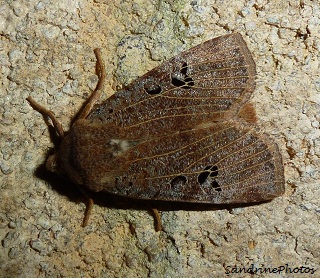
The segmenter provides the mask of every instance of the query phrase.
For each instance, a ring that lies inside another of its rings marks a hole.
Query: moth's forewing
[[[81,164],[79,170],[85,178],[85,183],[93,190],[101,190],[116,194],[134,198],[220,204],[225,203],[242,203],[269,200],[284,193],[284,180],[281,156],[277,147],[266,135],[262,134],[250,125],[232,121],[227,122],[202,124],[189,130],[163,135],[153,139],[138,141],[117,138],[111,139],[106,133],[98,131],[93,142],[95,151],[93,157],[84,132],[77,133],[77,146],[85,145],[86,147],[80,150],[81,157],[77,157],[77,162]]]
[[[256,71],[254,62],[246,44],[240,34],[235,34],[214,38],[176,56],[160,65],[132,83],[123,90],[116,93],[92,111],[87,119],[93,123],[99,122],[112,124],[128,129],[133,129],[137,137],[146,137],[189,128],[205,121],[223,121],[233,118],[238,112],[240,108],[249,98],[254,89]]]
[[[204,128],[197,128],[187,131],[145,142],[130,151],[126,157],[132,162],[126,173],[118,177],[113,189],[113,193],[139,198],[193,202],[216,203],[238,203],[253,202],[271,199],[282,194],[284,190],[284,181],[281,157],[276,145],[265,136],[249,126],[234,122],[227,122],[219,124],[214,124],[210,127]],[[143,155],[138,151],[143,148]]]

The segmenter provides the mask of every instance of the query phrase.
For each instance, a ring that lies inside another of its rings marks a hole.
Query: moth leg
[[[101,56],[101,50],[97,48],[94,51],[97,61],[97,73],[99,77],[99,80],[96,88],[86,102],[82,110],[77,119],[85,119],[90,113],[93,107],[99,99],[104,87],[106,78],[105,67],[103,60]]]
[[[87,200],[86,208],[84,217],[82,225],[82,227],[86,227],[88,224],[90,215],[93,208],[94,203],[92,198],[88,197]]]
[[[141,202],[147,206],[148,208],[152,213],[154,220],[155,231],[157,232],[162,230],[162,223],[159,211],[155,208],[151,207],[149,203],[145,201],[141,200],[138,201]]]
[[[46,116],[50,118],[55,129],[61,139],[64,137],[64,131],[61,123],[58,121],[53,112],[47,109],[39,104],[30,96],[25,99],[29,102],[29,103],[33,109],[37,111],[44,116]]]
[[[162,229],[162,223],[159,212],[157,209],[153,208],[151,208],[151,210],[153,214],[155,222],[155,228],[156,232],[161,231]]]

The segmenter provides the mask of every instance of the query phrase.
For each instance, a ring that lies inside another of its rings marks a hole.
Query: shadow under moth
[[[255,126],[255,110],[248,102],[255,87],[256,68],[255,63],[241,35],[236,33],[212,39],[179,54],[150,71],[110,97],[100,104],[96,105],[104,86],[105,78],[105,69],[99,50],[95,51],[98,62],[100,79],[96,89],[90,97],[68,132],[64,133],[62,126],[52,112],[37,104],[31,97],[27,98],[32,107],[44,115],[50,117],[57,133],[61,139],[60,147],[47,161],[46,165],[49,170],[68,177],[79,186],[97,192],[104,191],[113,194],[139,199],[220,204],[259,202],[272,199],[284,193],[284,173],[281,155],[275,142]]]

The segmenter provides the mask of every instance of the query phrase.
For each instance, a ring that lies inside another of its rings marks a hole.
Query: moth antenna
[[[36,102],[31,96],[30,96],[25,99],[29,102],[29,103],[33,109],[37,111],[44,116],[46,116],[50,118],[55,129],[61,139],[64,137],[64,131],[61,123],[58,121],[53,112],[47,109],[41,105]]]
[[[99,81],[97,85],[96,90],[103,90],[105,83],[106,75],[106,71],[104,62],[101,55],[101,49],[97,48],[98,49],[94,49],[94,52],[96,56],[97,60],[97,65],[98,69],[97,70],[99,77]]]
[[[97,61],[97,73],[99,77],[99,80],[96,88],[86,102],[86,103],[83,107],[81,112],[77,118],[77,120],[80,119],[85,119],[90,113],[93,107],[100,98],[102,92],[105,85],[106,76],[105,65],[102,58],[101,54],[101,50],[98,48],[94,50],[94,51]]]

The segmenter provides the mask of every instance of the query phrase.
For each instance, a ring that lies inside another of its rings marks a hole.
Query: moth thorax
[[[49,156],[46,161],[46,168],[51,172],[58,173],[57,160],[57,155],[56,153],[54,154]]]

